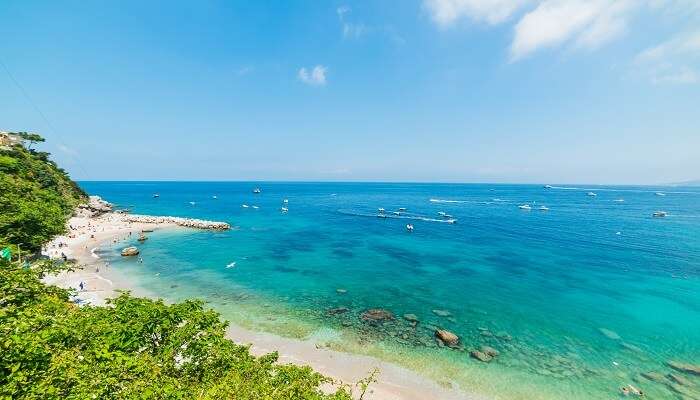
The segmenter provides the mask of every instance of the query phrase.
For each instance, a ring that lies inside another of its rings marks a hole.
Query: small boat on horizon
[[[544,211],[549,211],[549,208],[543,205],[539,207],[539,210]]]
[[[437,214],[440,216],[445,217],[447,214],[445,212],[439,211]]]
[[[592,192],[588,192],[587,195],[588,196],[592,197],[596,197],[597,195],[596,193]]]
[[[616,202],[621,203],[625,201],[624,199],[616,199],[612,201]]]
[[[522,210],[527,210],[527,211],[531,210],[531,206],[528,204],[524,204],[517,207]]]
[[[398,216],[402,213],[400,211],[394,211],[393,214]]]
[[[652,214],[653,217],[662,218],[660,217],[665,217],[669,214],[665,211],[657,211]]]
[[[255,188],[254,188],[252,192],[255,194],[259,194],[263,191],[259,188],[257,187]]]
[[[243,209],[244,208],[248,208],[249,206],[246,204],[242,204]]]
[[[282,207],[281,210],[282,213],[286,213],[288,212],[288,208],[286,207]]]
[[[547,185],[544,186],[544,188],[549,189],[553,188],[553,186],[547,184]]]
[[[411,224],[407,224],[406,227],[407,231],[409,232],[413,232],[414,228],[415,227]]]
[[[189,204],[193,206],[196,205],[196,202],[192,201],[190,201]]]
[[[255,209],[259,209],[259,206],[255,205],[253,205],[252,208]]]
[[[384,213],[380,213],[376,216],[379,218],[387,218],[387,217]]]
[[[655,195],[658,196],[666,196],[666,194],[661,192],[656,192]]]
[[[397,209],[399,210],[398,211],[402,212],[407,210],[406,209],[405,207],[401,207]]]
[[[158,198],[161,196],[157,193],[154,193],[153,196],[153,198]]]
[[[283,202],[284,204],[288,204],[289,203],[288,199],[284,199]]]
[[[385,211],[385,209],[380,207],[379,209],[378,207],[378,212],[380,213],[384,213]]]
[[[215,195],[213,195],[212,197],[213,199],[217,199],[219,198]]]

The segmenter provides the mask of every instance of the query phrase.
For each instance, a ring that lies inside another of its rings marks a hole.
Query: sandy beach
[[[189,229],[167,219],[151,217],[135,219],[127,214],[108,212],[96,217],[80,216],[69,219],[69,232],[46,245],[44,253],[50,257],[74,259],[79,267],[75,270],[44,278],[45,283],[78,290],[76,301],[82,304],[105,305],[108,298],[115,297],[120,290],[129,290],[137,296],[157,297],[143,289],[98,258],[94,251],[105,244],[118,245],[141,232],[166,229]],[[231,325],[226,335],[237,343],[250,345],[252,353],[260,355],[278,350],[281,363],[291,363],[310,366],[320,373],[345,383],[353,383],[368,376],[375,367],[379,370],[378,381],[371,386],[364,399],[409,400],[437,399],[456,400],[473,400],[480,397],[468,395],[453,388],[448,384],[441,385],[404,368],[370,357],[345,353],[317,347],[314,342],[280,337],[272,334],[256,332]],[[79,291],[80,282],[85,286]]]

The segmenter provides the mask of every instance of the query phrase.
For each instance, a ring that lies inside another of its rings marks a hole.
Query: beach
[[[95,251],[105,245],[126,247],[128,242],[144,231],[148,232],[170,230],[197,229],[183,227],[171,221],[170,217],[154,217],[138,218],[156,222],[134,222],[133,216],[112,212],[107,212],[95,217],[80,216],[69,219],[68,233],[58,237],[46,245],[45,254],[53,258],[65,257],[76,262],[76,270],[45,277],[45,283],[78,290],[74,300],[80,304],[107,306],[107,299],[118,296],[121,291],[129,291],[138,296],[157,298],[157,295],[141,287],[135,282],[99,258]],[[267,333],[250,330],[231,324],[227,331],[227,337],[237,343],[250,345],[252,354],[261,355],[276,351],[279,353],[279,362],[310,366],[319,373],[347,384],[353,384],[366,377],[376,368],[379,372],[376,383],[371,385],[364,399],[415,400],[434,398],[450,400],[470,400],[483,399],[479,396],[466,394],[455,388],[450,388],[451,383],[445,382],[441,385],[408,369],[367,356],[344,353],[324,348],[314,341],[290,339]],[[84,286],[82,291],[79,287],[81,281]],[[332,390],[331,385],[325,389]]]

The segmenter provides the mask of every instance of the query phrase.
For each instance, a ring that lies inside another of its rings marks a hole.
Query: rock
[[[360,317],[362,321],[370,323],[382,323],[388,321],[394,320],[395,318],[393,314],[389,311],[382,309],[369,309],[363,313]]]
[[[663,374],[656,372],[650,371],[652,372],[645,372],[640,374],[642,377],[648,380],[655,382],[661,383],[665,381],[666,380]]]
[[[139,251],[137,247],[132,246],[130,247],[129,247],[122,249],[121,254],[123,256],[135,256],[139,254]]]
[[[512,340],[512,336],[507,333],[508,332],[502,331],[500,331],[495,334],[495,335],[497,338],[503,340],[508,341]]]
[[[617,333],[611,330],[604,328],[599,328],[599,330],[602,334],[610,339],[615,340],[620,340],[621,338]]]
[[[480,351],[485,354],[491,357],[495,357],[499,355],[500,353],[499,351],[489,346],[481,346]]]
[[[644,351],[640,348],[636,346],[629,343],[623,342],[621,342],[620,345],[625,349],[633,352],[640,353],[640,355]]]
[[[484,330],[480,332],[481,336],[488,337],[493,337],[493,333],[487,330]]]
[[[332,308],[327,310],[327,314],[330,315],[335,315],[344,313],[349,311],[350,310],[346,307],[335,307],[337,308]]]
[[[435,330],[435,336],[444,344],[451,347],[456,347],[459,342],[459,337],[453,333],[447,330],[441,329]]]
[[[700,365],[696,365],[674,361],[668,361],[667,364],[672,368],[678,371],[694,375],[700,376]]]
[[[403,316],[405,320],[416,323],[420,321],[419,320],[418,317],[414,314],[404,314]]]
[[[343,294],[347,293],[347,290],[345,289],[340,288],[335,290],[339,294]]]
[[[482,362],[489,362],[491,361],[493,357],[488,355],[481,351],[475,350],[474,350],[470,352],[470,356]]]
[[[434,309],[432,312],[437,315],[443,317],[447,317],[451,316],[451,313],[449,311],[445,310]]]
[[[669,373],[668,375],[668,379],[680,385],[685,386],[693,386],[694,384],[683,376],[673,373]]]

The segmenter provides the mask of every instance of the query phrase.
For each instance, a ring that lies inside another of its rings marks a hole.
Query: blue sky
[[[57,2],[4,0],[0,6],[0,59],[10,73],[0,66],[0,130],[31,130],[47,136],[46,150],[77,179],[287,180],[623,183],[664,183],[700,178],[700,2],[691,0],[476,0],[180,2],[176,1]]]

